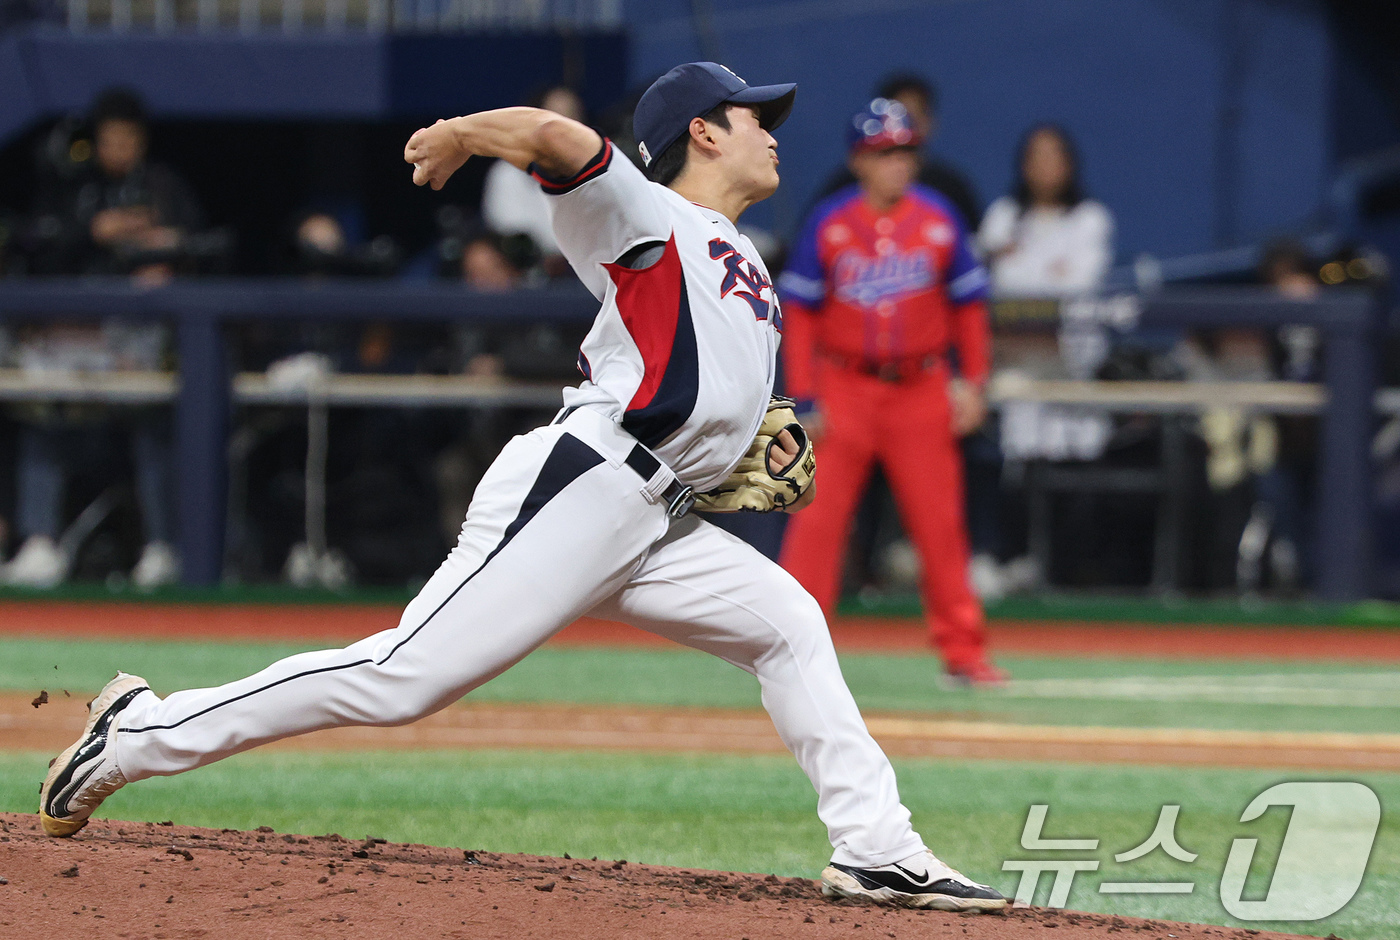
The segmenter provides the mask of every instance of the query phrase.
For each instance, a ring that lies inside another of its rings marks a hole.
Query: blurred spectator
[[[1016,157],[1015,181],[1012,194],[998,198],[989,208],[979,231],[979,241],[991,271],[996,296],[1058,296],[1098,288],[1112,263],[1113,218],[1107,208],[1084,194],[1076,148],[1065,130],[1046,123],[1032,128],[1023,138]]]
[[[470,286],[489,291],[541,285],[545,282],[539,249],[533,238],[523,233],[502,235],[484,223],[481,218],[456,206],[446,206],[438,212],[437,275],[454,280],[463,280]]]
[[[1309,526],[1318,441],[1316,420],[1308,416],[1245,417],[1225,409],[1213,409],[1202,415],[1202,430],[1211,451],[1207,474],[1214,490],[1230,484],[1251,483],[1252,499],[1248,519],[1237,536],[1233,573],[1240,591],[1254,592],[1266,584],[1285,593],[1298,589],[1308,573],[1310,549]],[[1258,331],[1230,330],[1218,344],[1236,346],[1233,356],[1227,346],[1220,357],[1224,360],[1246,358],[1252,366],[1248,377],[1268,376],[1289,381],[1318,381],[1321,377],[1321,337],[1317,327],[1297,324],[1282,326],[1271,339]],[[1322,292],[1317,263],[1295,240],[1280,240],[1267,247],[1258,269],[1259,280],[1292,300],[1312,301]]]
[[[497,160],[487,173],[481,208],[483,219],[492,230],[504,236],[525,235],[533,241],[542,257],[541,263],[547,276],[553,278],[568,275],[569,269],[555,241],[547,198],[534,179],[504,160]],[[529,105],[558,113],[577,121],[586,122],[585,108],[581,99],[573,89],[563,85],[550,88],[530,101]]]
[[[915,132],[922,141],[921,158],[918,181],[944,195],[959,212],[963,221],[972,229],[976,229],[982,216],[981,203],[970,180],[963,172],[928,149],[939,130],[939,95],[936,86],[926,78],[913,73],[895,73],[885,78],[874,90],[874,97],[897,101],[905,108]],[[856,179],[848,167],[844,166],[828,180],[821,193],[821,199],[855,183]]]
[[[454,334],[460,371],[477,376],[508,375],[513,378],[537,380],[572,380],[577,378],[577,346],[586,327],[570,328],[540,325],[524,329],[503,325],[490,328],[472,324],[458,327]],[[511,291],[529,286],[528,269],[532,259],[531,244],[518,236],[502,237],[489,230],[479,228],[460,236],[460,279],[470,289],[491,293]]]
[[[14,253],[16,231],[17,227],[15,218],[5,210],[0,210],[0,276],[22,272],[21,261]],[[0,353],[4,345],[0,342]]]
[[[229,564],[240,576],[258,576],[279,565],[285,579],[295,585],[342,589],[357,581],[404,583],[430,564],[440,548],[431,533],[431,420],[423,408],[328,408],[311,402],[304,412],[286,408],[242,410],[232,446]],[[341,374],[413,374],[444,369],[446,361],[442,326],[345,320],[322,320],[300,323],[254,324],[240,330],[240,367],[264,372],[271,386],[307,389]],[[396,244],[387,235],[356,245],[337,215],[311,207],[295,214],[286,227],[277,264],[284,273],[308,279],[391,276],[400,261]]]
[[[438,499],[440,532],[450,541],[460,528],[478,478],[509,435],[505,429],[506,415],[500,408],[474,408],[462,415],[455,423],[453,438],[433,462]],[[463,283],[474,290],[497,293],[512,290],[523,284],[524,274],[507,255],[502,237],[486,228],[463,235],[460,251],[460,276]],[[502,347],[503,338],[496,331],[477,325],[460,325],[453,330],[457,371],[480,379],[497,380],[504,376],[506,367]],[[530,180],[535,191],[539,192],[538,184]]]
[[[1026,134],[1018,151],[1013,195],[998,198],[988,210],[979,235],[997,297],[1022,295],[1054,297],[1099,287],[1111,261],[1112,217],[1105,207],[1084,195],[1073,145],[1064,131],[1051,125],[1038,125]],[[1002,411],[1002,447],[1008,459],[1095,459],[1102,453],[1112,426],[1102,414],[1016,401]],[[1034,378],[1093,379],[1109,353],[1109,340],[1101,325],[1065,324],[1057,338],[1034,335],[999,338],[997,368]]]
[[[1306,578],[1310,564],[1311,516],[1317,447],[1317,422],[1315,416],[1252,414],[1238,407],[1209,407],[1200,416],[1199,430],[1206,447],[1206,475],[1212,506],[1205,525],[1208,540],[1205,573],[1208,588],[1234,585],[1247,594],[1268,587],[1284,593],[1298,589]],[[1308,325],[1287,325],[1272,333],[1258,328],[1231,328],[1203,331],[1183,341],[1176,354],[1190,379],[1205,381],[1320,381],[1320,332]],[[1305,302],[1317,299],[1323,288],[1318,276],[1319,265],[1298,242],[1283,239],[1268,246],[1257,270],[1258,281],[1294,301]]]
[[[351,244],[340,221],[332,214],[317,210],[307,210],[295,217],[290,239],[290,256],[287,273],[305,276],[390,277],[396,272],[401,257],[398,248],[390,236],[380,236],[363,245]]]
[[[507,255],[502,238],[491,231],[483,231],[466,241],[462,248],[461,259],[462,280],[468,286],[476,290],[490,292],[503,292],[515,289],[523,284],[524,274]]]
[[[464,238],[460,251],[460,276],[464,285],[474,290],[492,293],[507,292],[522,286],[525,274],[511,259],[505,250],[505,240],[493,231],[479,229]],[[505,370],[499,347],[498,332],[472,323],[456,327],[455,334],[461,372],[484,377],[501,376]]]
[[[361,245],[353,244],[337,216],[317,209],[304,209],[291,217],[273,250],[273,267],[282,274],[310,279],[325,277],[392,277],[401,257],[393,238],[381,236]],[[255,321],[237,329],[237,352],[240,368],[259,371],[280,369],[279,363],[308,354],[323,357],[331,371],[362,371],[356,352],[363,331],[359,323],[338,320],[295,323]],[[399,368],[376,368],[368,371],[405,371]],[[403,358],[398,345],[394,347],[397,358]]]
[[[191,189],[174,171],[147,160],[149,139],[146,111],[141,98],[129,90],[112,89],[99,96],[90,113],[91,142],[73,138],[72,145],[55,159],[69,161],[41,195],[33,234],[38,272],[59,274],[129,273],[148,283],[164,282],[183,266],[191,266],[198,257],[226,252],[227,244],[200,236],[205,226],[204,215]]]
[[[147,162],[147,119],[139,96],[115,89],[99,96],[91,111],[92,140],[87,149],[72,144],[58,154],[67,163],[59,167],[51,153],[40,150],[52,177],[35,225],[40,258],[36,268],[45,273],[128,273],[143,283],[163,283],[172,277],[192,235],[203,225],[203,217],[188,188],[172,172]],[[16,531],[21,549],[0,574],[10,584],[48,588],[67,578],[86,532],[80,526],[63,527],[69,483],[99,465],[117,466],[129,455],[142,526],[143,550],[130,576],[139,587],[150,588],[175,580],[179,564],[174,550],[168,413],[163,409],[125,409],[117,413],[103,406],[17,405]],[[52,324],[21,329],[11,359],[25,371],[71,373],[161,369],[167,366],[168,329],[158,324],[129,324],[110,319],[100,324]],[[73,141],[72,124],[59,137]]]
[[[453,329],[454,371],[485,381],[524,380],[564,384],[578,381],[577,350],[587,326],[565,327],[540,324],[528,328],[463,324]],[[440,530],[449,543],[456,539],[478,478],[509,438],[548,420],[548,413],[519,408],[475,407],[453,417],[452,439],[434,461],[438,497]],[[460,282],[473,290],[495,293],[525,288],[529,280],[526,272],[533,262],[534,243],[520,235],[502,237],[493,231],[458,220],[456,233],[444,242],[458,253]]]
[[[173,548],[173,519],[168,417],[164,412],[130,408],[117,419],[108,408],[97,406],[34,404],[15,408],[19,422],[16,476],[17,535],[21,540],[20,550],[0,574],[6,584],[34,587],[53,587],[67,578],[79,545],[65,543],[63,522],[69,479],[95,466],[110,464],[126,443],[135,480],[136,499],[141,516],[145,548],[130,576],[139,587],[151,588],[176,580],[179,563]],[[166,362],[166,330],[154,325],[131,326],[109,320],[100,327],[55,325],[21,330],[15,350],[15,364],[26,371],[71,373],[160,369]]]
[[[938,117],[939,99],[937,87],[927,79],[912,73],[888,76],[876,91],[876,96],[897,101],[905,106],[917,134],[924,142],[919,181],[944,194],[960,212],[965,223],[974,231],[981,220],[981,203],[970,180],[963,172],[928,149],[939,132]]]
[[[1259,266],[1259,280],[1288,298],[1304,301],[1316,299],[1323,289],[1318,277],[1318,265],[1299,242],[1288,240],[1281,240],[1268,245]],[[1321,334],[1316,326],[1294,324],[1281,327],[1276,337],[1274,355],[1278,377],[1290,381],[1317,381],[1320,375]]]
[[[1016,152],[1012,193],[994,200],[980,226],[979,242],[989,268],[995,297],[1057,297],[1099,288],[1112,262],[1113,219],[1107,208],[1084,194],[1076,148],[1065,130],[1044,123],[1028,130]],[[1094,460],[1103,456],[1114,428],[1108,415],[1089,409],[1013,400],[1001,408],[997,438],[974,438],[966,449],[970,481],[989,480],[1000,475],[1003,458],[1018,469],[1026,461]],[[1111,350],[1108,337],[1102,325],[1066,323],[1057,337],[1033,333],[998,337],[996,353],[998,372],[1042,379],[1094,379]],[[1028,557],[1000,564],[999,493],[974,484],[969,491],[969,512],[974,536],[973,579],[983,597],[990,598],[1037,583],[1044,575]]]
[[[312,212],[307,214],[296,227],[295,237],[297,252],[314,259],[318,257],[337,257],[343,255],[347,247],[347,240],[344,232],[338,221],[331,215],[319,212]]]

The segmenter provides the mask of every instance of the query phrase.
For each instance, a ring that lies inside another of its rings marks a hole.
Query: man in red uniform
[[[986,415],[983,387],[988,374],[990,341],[985,300],[988,278],[972,251],[966,223],[943,195],[917,182],[920,142],[902,105],[876,98],[850,124],[850,165],[857,182],[825,199],[812,212],[779,285],[785,312],[784,352],[788,393],[812,414],[803,423],[821,442],[821,484],[816,502],[789,522],[781,562],[828,611],[835,606],[852,515],[877,460],[896,498],[904,525],[923,562],[922,591],[933,640],[943,656],[948,677],[966,684],[997,684],[1006,676],[987,660],[984,613],[969,583],[963,483],[958,438],[976,428]],[[956,351],[957,378],[947,361],[950,348]]]

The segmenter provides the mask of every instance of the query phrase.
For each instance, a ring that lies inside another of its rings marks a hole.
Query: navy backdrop
[[[772,205],[767,219],[780,230],[791,231],[807,195],[841,158],[841,126],[882,75],[895,68],[915,68],[935,78],[943,93],[943,128],[935,148],[969,172],[986,202],[1008,187],[1012,150],[1026,126],[1047,119],[1062,122],[1080,139],[1089,187],[1118,216],[1120,261],[1144,251],[1165,255],[1202,251],[1292,228],[1317,211],[1333,162],[1329,117],[1334,53],[1323,4],[1301,0],[869,0],[857,4],[835,0],[713,0],[708,30],[696,31],[689,0],[626,0],[634,80],[642,81],[681,60],[717,54],[750,82],[796,81],[801,85],[794,115],[780,133],[786,191]]]
[[[158,119],[401,121],[514,102],[539,83],[562,78],[578,81],[595,110],[682,60],[717,57],[752,81],[796,80],[801,85],[796,112],[780,134],[786,184],[775,199],[755,211],[752,220],[790,235],[819,183],[841,160],[841,125],[890,69],[913,68],[933,76],[944,91],[943,126],[936,149],[966,169],[987,201],[1008,187],[1012,150],[1025,127],[1039,120],[1059,120],[1081,141],[1088,185],[1118,216],[1120,261],[1146,250],[1164,256],[1210,250],[1297,229],[1317,218],[1339,157],[1400,140],[1396,114],[1347,54],[1322,0],[795,0],[622,0],[627,35],[517,36],[281,36],[75,37],[58,30],[19,31],[0,36],[0,142],[40,121],[86,105],[95,90],[116,80],[135,84],[148,94]]]

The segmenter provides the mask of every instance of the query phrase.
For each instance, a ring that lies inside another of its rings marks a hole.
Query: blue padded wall
[[[1089,190],[1112,207],[1119,221],[1120,261],[1145,250],[1164,255],[1202,251],[1288,229],[1310,218],[1320,203],[1332,165],[1329,114],[1334,53],[1324,6],[1313,0],[874,0],[859,4],[822,0],[713,0],[709,35],[701,41],[687,0],[627,0],[634,78],[641,81],[687,59],[717,54],[749,81],[797,81],[800,86],[795,113],[779,134],[786,185],[765,216],[780,231],[791,231],[810,193],[842,158],[841,126],[883,74],[908,67],[935,77],[943,93],[943,128],[935,148],[970,173],[985,202],[1007,190],[1014,146],[1027,125],[1046,119],[1064,123],[1080,140]]]

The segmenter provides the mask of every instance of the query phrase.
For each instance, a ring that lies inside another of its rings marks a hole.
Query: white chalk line
[[[1282,673],[1224,676],[1141,676],[1073,678],[1015,679],[994,694],[1016,698],[1079,699],[1236,704],[1285,705],[1304,707],[1400,708],[1400,671],[1365,673]]]

